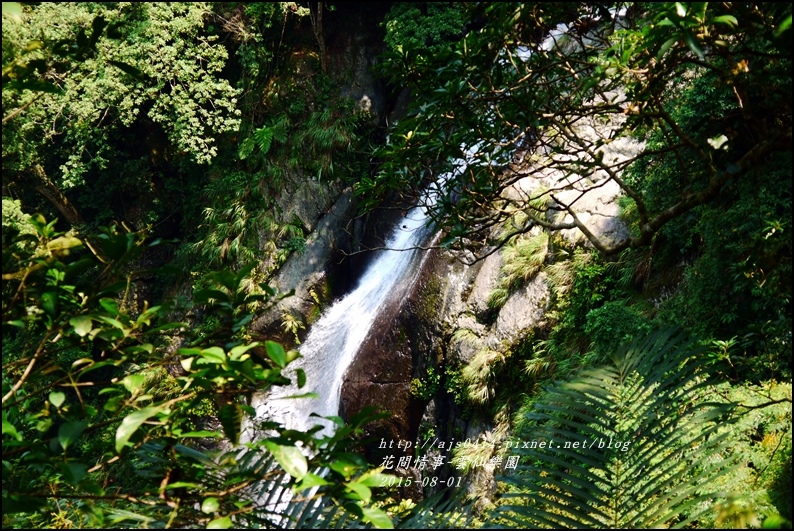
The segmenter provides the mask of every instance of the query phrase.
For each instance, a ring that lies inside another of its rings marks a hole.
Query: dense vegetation
[[[335,6],[322,3],[195,3],[4,3],[3,65],[3,527],[184,527],[439,526],[460,524],[460,504],[433,498],[419,507],[378,486],[389,479],[359,454],[366,413],[352,418],[332,436],[295,431],[256,416],[250,397],[270,386],[287,384],[286,368],[299,354],[251,333],[250,322],[279,298],[267,283],[290,254],[302,252],[313,221],[288,198],[305,193],[323,203],[353,185],[362,209],[415,196],[429,185],[440,192],[430,213],[443,232],[440,248],[471,264],[500,252],[500,279],[477,323],[488,326],[511,296],[542,274],[552,289],[544,323],[513,342],[481,348],[468,364],[430,366],[411,386],[417,398],[448,397],[460,415],[492,422],[501,441],[545,437],[573,441],[585,436],[634,441],[631,453],[607,455],[597,449],[522,452],[522,466],[501,481],[495,507],[478,506],[472,525],[630,527],[791,525],[791,4],[613,3],[394,3],[382,24],[384,50],[378,70],[394,90],[410,89],[408,111],[382,135],[372,114],[339,91],[348,73],[334,68],[324,26]],[[572,198],[608,184],[619,187],[625,235],[607,238],[590,230]],[[641,147],[627,158],[604,156],[607,146],[623,141]],[[493,446],[463,446],[456,452],[499,460]],[[478,342],[474,330],[457,329],[453,340]],[[284,328],[297,338],[303,323],[285,317]],[[560,235],[571,228],[584,235],[578,241]]]

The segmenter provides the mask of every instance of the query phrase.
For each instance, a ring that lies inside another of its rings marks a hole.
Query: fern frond
[[[726,434],[718,434],[717,430],[731,412],[731,405],[708,402],[708,390],[714,383],[708,376],[704,349],[678,331],[662,330],[633,342],[616,353],[610,365],[582,372],[574,379],[550,389],[527,416],[532,428],[531,439],[548,442],[544,447],[517,451],[523,464],[515,474],[502,480],[517,486],[518,492],[508,495],[509,504],[499,508],[495,518],[529,527],[583,527],[641,528],[682,527],[694,521],[710,507],[709,502],[724,495],[711,488],[715,479],[729,471],[734,463],[720,458],[726,448]]]
[[[266,155],[270,149],[272,142],[274,134],[272,129],[266,126],[262,126],[261,128],[254,130],[253,135],[254,140],[259,148],[262,154]]]
[[[464,489],[456,489],[452,488],[429,497],[413,508],[408,516],[400,520],[395,527],[399,529],[468,529],[474,527],[470,525],[472,518],[470,506],[464,505],[463,500]]]

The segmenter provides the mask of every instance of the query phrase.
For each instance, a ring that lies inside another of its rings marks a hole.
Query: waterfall
[[[332,425],[330,421],[309,416],[314,413],[323,417],[338,415],[342,382],[346,371],[385,304],[401,293],[407,293],[416,276],[422,256],[417,247],[427,241],[433,230],[428,224],[427,206],[416,206],[399,220],[383,250],[379,250],[352,292],[337,301],[325,311],[318,321],[312,325],[304,342],[299,348],[302,357],[291,364],[292,369],[287,375],[294,381],[292,385],[273,389],[255,403],[258,418],[270,418],[283,424],[289,429],[304,430],[321,423],[328,431]],[[299,367],[306,372],[306,385],[301,389],[297,389],[295,371]],[[316,393],[319,398],[287,398],[310,392]],[[425,203],[433,203],[434,194],[425,197]]]

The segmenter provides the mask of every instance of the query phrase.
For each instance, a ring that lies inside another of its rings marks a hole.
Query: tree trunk
[[[30,173],[33,179],[34,188],[52,203],[55,207],[71,226],[82,223],[82,218],[77,210],[68,199],[47,176],[41,165],[35,164]]]

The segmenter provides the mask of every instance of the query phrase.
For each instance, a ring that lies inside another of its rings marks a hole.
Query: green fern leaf
[[[682,527],[697,520],[723,494],[711,488],[715,479],[731,470],[734,462],[720,458],[726,448],[726,434],[718,435],[717,429],[730,418],[731,405],[708,402],[708,391],[714,383],[707,374],[707,361],[703,348],[676,330],[663,330],[635,341],[618,352],[609,366],[585,371],[574,379],[551,388],[527,416],[533,431],[523,439],[548,443],[543,447],[517,451],[521,463],[516,474],[502,479],[516,487],[517,491],[506,496],[508,503],[495,512],[495,522],[526,527],[592,527],[637,528]]]
[[[254,139],[262,154],[265,155],[267,154],[271,146],[273,138],[273,130],[266,126],[261,127],[261,128],[254,130],[253,135]]]

